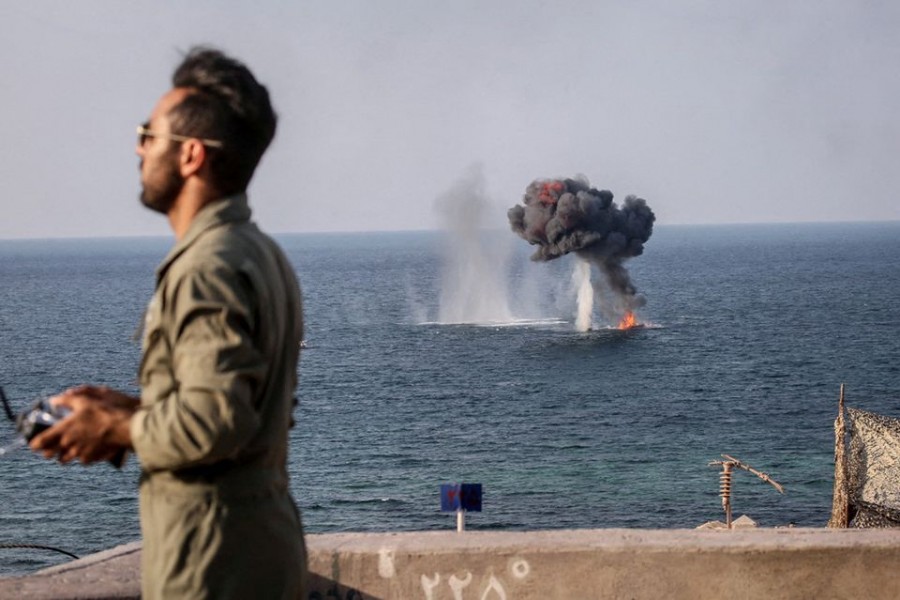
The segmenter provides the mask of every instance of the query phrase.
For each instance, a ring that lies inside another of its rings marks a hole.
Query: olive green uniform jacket
[[[157,270],[157,286],[146,313],[140,374],[141,406],[130,424],[134,448],[141,464],[140,505],[142,537],[142,596],[145,600],[183,598],[294,598],[302,593],[306,574],[306,559],[299,514],[289,494],[286,458],[303,325],[300,291],[293,269],[277,245],[251,222],[246,197],[241,194],[205,205]]]

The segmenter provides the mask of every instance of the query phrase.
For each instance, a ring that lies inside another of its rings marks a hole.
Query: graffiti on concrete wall
[[[387,585],[393,586],[399,584],[405,589],[420,587],[423,600],[513,600],[512,592],[515,588],[515,584],[527,580],[531,574],[531,567],[528,561],[520,557],[509,558],[506,568],[497,569],[490,567],[473,571],[462,569],[442,573],[438,572],[420,574],[417,581],[406,579],[410,575],[415,576],[415,571],[398,572],[395,562],[395,550],[389,547],[383,547],[378,551],[377,568],[378,577],[384,580],[396,580]],[[313,574],[308,600],[364,600],[383,597],[377,592],[372,596],[373,591],[364,592],[340,582],[341,578],[338,573],[333,573],[330,578]]]
[[[451,590],[453,600],[508,600],[507,587],[502,578],[492,572],[484,577],[480,578],[478,583],[473,586],[474,577],[471,571],[465,571],[462,577],[452,574],[445,579],[438,571],[432,575],[422,574],[420,580],[425,600],[439,600],[443,597],[440,592],[444,589],[444,584]],[[514,580],[524,580],[530,573],[530,565],[523,559],[514,559],[510,562],[508,570],[510,577]]]

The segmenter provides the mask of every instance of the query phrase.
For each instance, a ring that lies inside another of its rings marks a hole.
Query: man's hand
[[[83,396],[113,408],[127,409],[133,412],[139,407],[140,403],[139,398],[122,393],[106,386],[100,386],[82,385],[67,390],[55,398],[60,398],[58,405],[65,406],[62,399],[67,397],[78,396]]]
[[[103,386],[79,386],[50,399],[52,406],[69,408],[72,412],[58,423],[31,440],[30,446],[33,450],[41,452],[48,458],[58,457],[60,462],[67,463],[76,459],[85,464],[116,458],[122,451],[131,448],[130,419],[139,406],[138,399]]]

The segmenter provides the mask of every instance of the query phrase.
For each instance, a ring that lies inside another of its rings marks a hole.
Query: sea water
[[[900,417],[900,223],[717,226],[658,226],[643,255],[625,263],[647,303],[637,314],[644,327],[620,332],[603,312],[602,276],[591,273],[597,294],[588,331],[579,331],[574,256],[547,263],[529,262],[529,246],[506,231],[482,233],[474,249],[441,232],[279,235],[299,276],[304,293],[307,347],[302,352],[296,428],[291,432],[292,491],[302,511],[307,533],[453,529],[455,516],[440,512],[439,484],[471,481],[484,484],[483,512],[468,515],[468,529],[513,530],[556,528],[682,528],[722,518],[717,468],[708,464],[727,453],[766,473],[784,486],[784,495],[746,471],[735,472],[732,499],[735,516],[747,514],[764,526],[823,526],[829,518],[833,479],[833,426],[841,383],[845,383],[847,405]],[[139,347],[133,336],[153,287],[154,270],[172,242],[168,238],[0,241],[0,382],[18,409],[79,382],[101,383],[135,392]],[[69,559],[55,552],[4,547],[16,544],[43,544],[81,555],[139,539],[136,492],[139,467],[133,456],[121,471],[106,464],[60,466],[19,448],[0,457],[0,574],[22,573]],[[12,425],[0,426],[0,447],[14,442]]]

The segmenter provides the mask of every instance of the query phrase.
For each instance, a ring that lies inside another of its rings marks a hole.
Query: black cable
[[[71,557],[74,559],[78,559],[79,557],[67,551],[48,546],[31,544],[0,544],[0,549],[34,549],[54,551]]]

